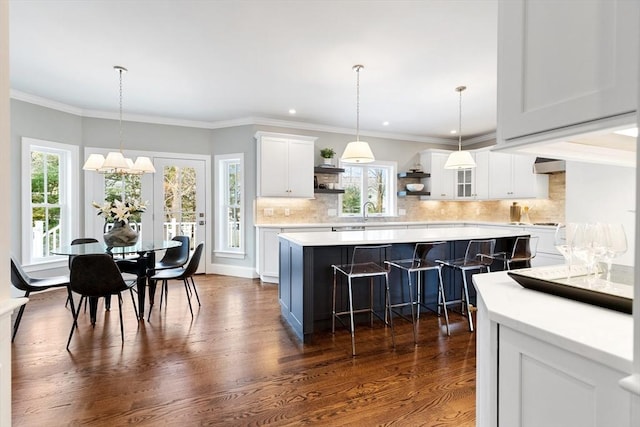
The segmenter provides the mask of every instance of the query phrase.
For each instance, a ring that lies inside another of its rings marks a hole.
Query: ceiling
[[[365,65],[360,74],[360,133],[429,142],[457,141],[451,131],[458,128],[458,86],[466,85],[462,100],[462,126],[463,142],[495,132],[496,120],[497,0],[391,1],[237,0],[233,1],[145,0],[93,0],[75,1],[37,0],[10,0],[10,58],[12,95],[18,99],[57,103],[74,108],[84,116],[118,117],[118,77],[113,65],[128,67],[123,83],[123,105],[125,118],[163,118],[209,127],[262,120],[301,122],[330,130],[354,132],[356,123],[356,73],[351,69],[354,64]]]

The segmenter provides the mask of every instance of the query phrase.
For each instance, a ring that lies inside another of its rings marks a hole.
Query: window
[[[340,199],[340,216],[363,216],[363,205],[367,203],[367,216],[395,216],[395,207],[396,169],[396,162],[383,162],[379,161],[361,165],[341,165],[345,170],[341,177],[341,184],[345,192]]]
[[[218,172],[216,208],[219,220],[217,221],[218,229],[216,235],[216,255],[230,257],[244,257],[244,183],[243,178],[244,156],[241,152],[236,154],[214,156]]]
[[[22,248],[22,264],[37,264],[60,260],[62,257],[51,254],[55,249],[70,242],[71,236],[77,233],[77,210],[78,148],[75,146],[27,138],[22,138],[22,183],[23,187],[22,208],[23,215]]]

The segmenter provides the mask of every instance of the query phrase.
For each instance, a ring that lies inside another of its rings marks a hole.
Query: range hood
[[[539,174],[550,174],[562,172],[565,172],[566,168],[566,164],[564,160],[553,159],[541,157],[537,157],[534,164],[534,173]]]

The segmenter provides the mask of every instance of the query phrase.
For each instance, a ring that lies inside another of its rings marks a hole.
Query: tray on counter
[[[608,282],[602,278],[596,278],[585,276],[583,271],[573,272],[570,278],[566,277],[566,266],[554,266],[552,267],[538,267],[509,271],[508,275],[523,287],[569,299],[586,303],[629,314],[632,314],[633,286],[629,283],[623,283],[634,276],[627,274],[612,274],[612,281]]]

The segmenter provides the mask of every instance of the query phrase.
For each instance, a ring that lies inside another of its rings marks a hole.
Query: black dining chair
[[[203,251],[204,243],[200,243],[196,248],[190,260],[185,268],[176,268],[161,270],[152,276],[150,279],[161,282],[161,292],[160,309],[162,308],[163,298],[165,299],[165,305],[168,295],[168,280],[179,280],[183,281],[191,314],[193,318],[193,313],[191,301],[191,293],[194,293],[200,306],[200,302],[193,276],[196,272],[200,262],[201,256]],[[150,319],[153,306],[150,306],[148,320]]]
[[[164,255],[161,260],[157,261],[154,268],[156,270],[162,270],[182,267],[189,261],[190,245],[190,240],[188,236],[174,236],[172,240],[181,242],[181,246],[170,248],[166,250]]]
[[[61,276],[42,278],[37,278],[31,277],[25,272],[20,264],[11,256],[11,283],[18,289],[25,292],[25,297],[27,297],[34,292],[38,292],[57,287],[67,287],[70,280],[68,276]],[[12,342],[14,341],[26,306],[26,304],[20,307],[13,327]],[[71,300],[71,306],[72,312],[74,311],[73,302]]]
[[[67,344],[67,351],[77,325],[77,321],[82,301],[87,297],[90,301],[90,305],[95,305],[97,298],[117,295],[118,299],[120,326],[122,343],[124,340],[124,333],[122,317],[122,299],[121,292],[128,290],[130,291],[135,313],[138,319],[138,314],[132,288],[136,285],[135,281],[126,282],[112,257],[107,254],[89,254],[75,256],[72,263],[68,292],[69,299],[73,302],[73,291],[81,296],[78,309],[74,311],[74,319]],[[95,322],[92,315],[92,324],[95,328]],[[94,312],[95,306],[90,310]]]
[[[76,238],[71,241],[71,245],[76,245],[88,243],[98,243],[98,240],[94,238]],[[71,264],[75,255],[70,255],[68,258],[68,265],[69,271],[71,268]],[[70,300],[68,297],[66,304],[65,302],[65,308],[69,304]],[[85,312],[86,310],[86,300],[85,302]]]

